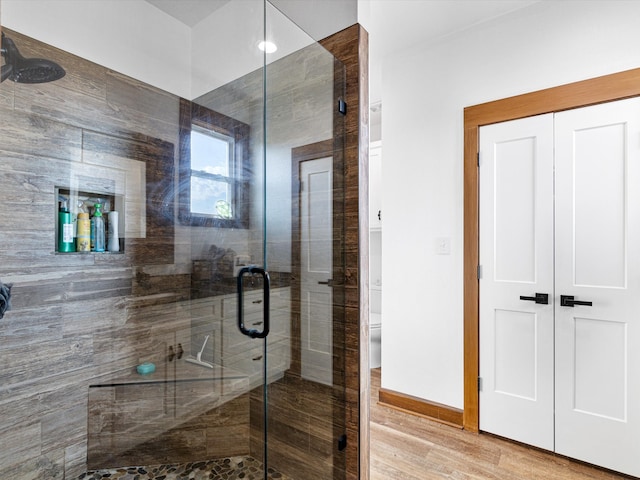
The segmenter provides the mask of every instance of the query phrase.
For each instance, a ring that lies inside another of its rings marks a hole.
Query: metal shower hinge
[[[347,111],[347,105],[345,101],[341,99],[338,102],[338,110],[340,114],[346,115]]]

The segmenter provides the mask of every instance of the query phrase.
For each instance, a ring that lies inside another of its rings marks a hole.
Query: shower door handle
[[[269,315],[270,305],[269,297],[270,291],[270,278],[267,271],[257,266],[247,266],[240,269],[238,273],[237,280],[238,306],[237,310],[238,316],[238,327],[241,333],[252,338],[265,338],[269,334],[270,326],[270,313]],[[264,324],[261,332],[255,329],[247,329],[244,324],[243,303],[244,292],[243,285],[243,277],[245,273],[262,275],[263,279],[263,299],[264,303],[263,310],[263,320]]]

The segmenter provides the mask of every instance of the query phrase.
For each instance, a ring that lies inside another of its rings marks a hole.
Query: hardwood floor
[[[634,478],[595,468],[579,462],[487,434],[476,434],[377,404],[380,381],[380,369],[372,369],[371,374],[371,480],[424,480],[435,479],[478,480],[482,479],[511,480],[609,480]]]

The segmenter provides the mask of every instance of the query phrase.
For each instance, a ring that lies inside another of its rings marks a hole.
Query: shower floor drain
[[[250,457],[232,457],[228,458],[183,464],[162,465],[146,467],[130,467],[90,471],[77,478],[81,480],[98,480],[102,479],[117,480],[145,480],[149,479],[162,480],[263,480],[262,463]],[[292,480],[292,479],[270,468],[268,478],[272,480]]]

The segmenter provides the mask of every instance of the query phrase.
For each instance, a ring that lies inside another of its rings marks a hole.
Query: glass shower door
[[[346,445],[345,410],[344,248],[344,116],[339,109],[344,98],[345,74],[343,65],[275,8],[267,3],[266,18],[266,38],[274,42],[279,50],[266,56],[265,81],[266,112],[264,186],[265,264],[271,275],[289,285],[271,300],[272,316],[288,318],[280,328],[273,323],[267,342],[267,370],[284,362],[289,364],[282,378],[276,379],[268,373],[262,395],[255,391],[251,403],[265,410],[268,444],[264,450],[270,467],[294,479],[346,479],[344,458]]]
[[[238,42],[259,55],[261,66],[194,99],[192,108],[205,120],[222,114],[226,126],[239,122],[245,125],[248,139],[239,149],[240,138],[235,135],[236,155],[247,155],[249,159],[235,167],[242,177],[238,192],[230,191],[235,203],[223,212],[238,212],[240,220],[227,229],[197,231],[203,238],[191,245],[212,241],[215,253],[232,258],[235,298],[225,292],[220,310],[223,317],[214,361],[231,377],[239,373],[248,377],[248,419],[249,459],[264,468],[263,475],[277,474],[289,479],[341,478],[345,476],[344,380],[343,209],[343,115],[338,108],[344,90],[344,68],[339,62],[267,1],[264,5],[263,25],[237,30],[249,34],[250,41]],[[229,280],[212,272],[211,281],[203,284],[215,290]],[[208,331],[192,329],[201,339]],[[192,342],[192,351],[200,341]]]

